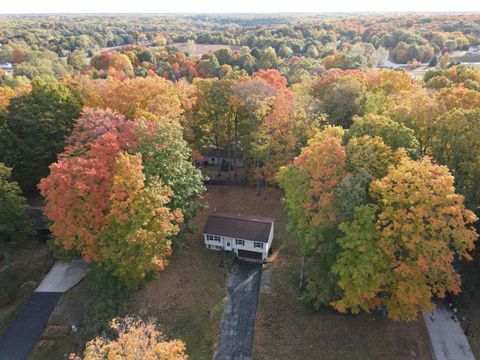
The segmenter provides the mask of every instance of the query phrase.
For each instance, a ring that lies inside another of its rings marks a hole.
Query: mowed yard
[[[184,241],[186,246],[183,251],[174,255],[171,259],[169,266],[151,282],[133,295],[130,307],[130,312],[155,317],[166,334],[171,338],[178,338],[184,340],[191,360],[203,360],[212,358],[220,328],[220,321],[226,299],[225,275],[229,270],[229,266],[220,267],[221,253],[206,249],[202,238],[201,232],[209,214],[215,210],[227,212],[263,215],[279,214],[280,195],[278,191],[269,192],[267,196],[256,197],[254,188],[227,186],[209,186],[208,190],[204,196],[204,201],[209,207],[203,211],[194,219],[193,224],[196,228],[196,233],[187,235]]]

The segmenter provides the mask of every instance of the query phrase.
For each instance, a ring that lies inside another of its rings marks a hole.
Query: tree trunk
[[[219,144],[219,135],[218,126],[216,130],[215,129],[215,134],[216,152],[218,164],[218,176],[220,176],[221,172],[221,160]]]
[[[304,269],[305,261],[305,257],[304,255],[302,256],[301,265],[300,279],[299,284],[299,291],[303,291],[304,287]]]
[[[232,179],[231,172],[231,118],[232,117],[228,116],[227,125],[227,142],[228,162],[228,170],[229,178]]]
[[[6,270],[9,275],[13,275],[13,272],[11,268],[11,263],[9,254],[7,250],[4,250],[3,255],[4,253],[4,261]]]
[[[256,180],[256,195],[259,196],[260,194],[260,179],[258,173],[259,166],[258,165],[258,160],[255,160],[255,168],[256,176],[255,174]]]
[[[238,114],[239,113],[235,112],[234,119],[234,164],[234,177],[237,178],[237,163],[238,165],[237,156],[238,136]]]

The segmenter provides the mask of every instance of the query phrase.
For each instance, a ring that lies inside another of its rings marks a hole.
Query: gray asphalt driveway
[[[228,282],[227,288],[228,296],[221,322],[221,329],[214,358],[216,360],[247,360],[252,359],[252,351],[254,336],[254,329],[260,285],[261,272],[262,266],[259,264],[255,264],[244,262],[239,262],[237,267],[234,268]]]
[[[423,313],[424,320],[426,324],[435,357],[435,360],[475,360],[474,356],[467,339],[459,323],[453,319],[453,313],[446,305],[444,300],[436,302],[437,307],[428,314]]]
[[[0,360],[21,360],[26,359],[32,350],[38,339],[42,334],[50,316],[54,310],[57,303],[63,294],[82,280],[87,271],[87,265],[81,260],[73,260],[70,262],[57,261],[10,325],[5,332],[0,338]]]

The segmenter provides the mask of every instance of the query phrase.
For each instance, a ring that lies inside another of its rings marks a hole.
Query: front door
[[[225,244],[225,250],[227,251],[231,251],[232,249],[231,241],[227,240]]]

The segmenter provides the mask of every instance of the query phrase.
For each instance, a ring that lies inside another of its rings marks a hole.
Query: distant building
[[[218,213],[213,213],[209,217],[203,231],[205,245],[209,249],[221,251],[233,251],[237,257],[248,261],[263,262],[267,259],[273,238],[274,228],[274,219],[258,216],[236,214]]]
[[[236,167],[239,168],[243,167],[243,161],[240,159],[235,160],[233,156],[233,151],[230,152],[230,158],[227,150],[221,149],[212,149],[203,155],[203,161],[204,165],[210,165],[221,166],[223,170],[228,170],[228,165],[230,162],[230,169],[234,169],[236,163]]]
[[[13,68],[13,64],[11,63],[0,63],[0,69],[5,71],[12,70]]]

